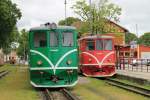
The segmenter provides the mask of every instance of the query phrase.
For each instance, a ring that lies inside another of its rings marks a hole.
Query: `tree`
[[[0,48],[8,44],[8,40],[7,42],[8,37],[10,37],[13,30],[15,26],[17,21],[21,18],[21,13],[19,9],[18,9],[16,4],[12,3],[12,1],[10,0],[0,0]]]
[[[125,43],[128,44],[132,41],[138,41],[138,37],[133,33],[126,33],[125,36]]]
[[[91,6],[87,4],[85,0],[79,1],[77,1],[75,5],[72,6],[72,9],[73,7],[75,13],[81,17],[82,21],[86,22],[88,25],[88,31],[92,30],[92,33],[96,33],[98,32],[102,33],[105,32],[104,27],[105,27],[105,23],[109,20],[115,21],[119,21],[119,15],[121,15],[121,8],[118,6],[114,4],[109,2],[109,0],[99,0],[97,4],[97,2],[91,4]],[[90,27],[91,25],[91,29]]]
[[[7,41],[6,39],[5,43],[3,43],[2,49],[4,54],[6,55],[6,62],[8,58],[7,57],[7,56],[11,51],[16,49],[17,48],[16,45],[18,43],[19,35],[20,35],[18,31],[17,27],[14,27],[12,32],[11,33],[9,37],[7,37]],[[5,45],[4,46],[4,44],[5,44]]]
[[[71,26],[74,22],[81,21],[79,18],[69,17],[64,20],[61,20],[57,23],[60,25],[66,25],[67,22],[67,26]]]
[[[144,44],[142,45],[150,46],[150,32],[146,32],[148,33],[144,33],[144,35],[142,35],[139,39],[139,44]]]
[[[28,30],[27,32],[24,28],[22,31],[21,29],[21,34],[19,40],[19,48],[17,50],[17,54],[22,57],[26,60],[27,60],[28,48],[29,50],[28,45]]]

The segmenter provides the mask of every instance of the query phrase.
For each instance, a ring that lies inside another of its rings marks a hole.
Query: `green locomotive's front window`
[[[57,47],[59,44],[59,36],[57,32],[50,32],[50,46],[53,47]]]
[[[38,33],[34,33],[34,47],[37,48],[42,47],[46,47],[47,45],[46,33],[42,32],[36,32]]]
[[[74,42],[73,41],[73,33],[69,32],[63,32],[62,35],[62,46],[73,46]]]

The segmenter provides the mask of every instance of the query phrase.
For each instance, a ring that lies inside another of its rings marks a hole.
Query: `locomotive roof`
[[[45,30],[58,29],[66,29],[75,30],[76,28],[72,26],[57,26],[56,28],[52,28],[45,26],[38,26],[40,27],[35,27],[30,29],[30,31],[37,30]]]
[[[104,35],[95,35],[91,36],[87,36],[79,39],[80,40],[87,39],[91,39],[104,38],[113,38],[115,37]]]

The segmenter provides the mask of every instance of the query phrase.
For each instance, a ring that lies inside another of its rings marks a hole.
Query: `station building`
[[[133,46],[128,46],[130,45],[122,47],[121,47],[119,51],[120,51],[119,54],[119,58],[130,59],[128,58],[135,59],[150,59],[150,46],[138,45],[134,48],[131,47]]]

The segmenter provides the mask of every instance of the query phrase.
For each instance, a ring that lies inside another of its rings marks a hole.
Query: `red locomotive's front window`
[[[86,50],[95,50],[95,41],[93,40],[87,40],[87,44],[86,42],[87,45]]]
[[[105,40],[104,41],[104,50],[112,50],[113,46],[112,48],[112,40],[107,39]]]
[[[103,40],[99,39],[101,40],[96,40],[96,50],[103,50]]]
[[[113,49],[112,44],[112,40],[110,39],[97,39],[96,42],[96,50],[112,50]]]

